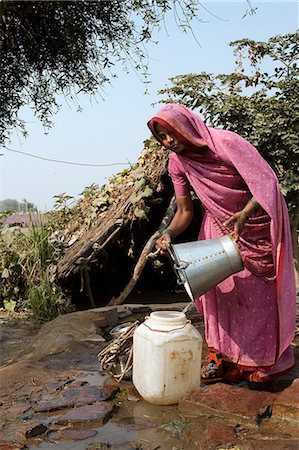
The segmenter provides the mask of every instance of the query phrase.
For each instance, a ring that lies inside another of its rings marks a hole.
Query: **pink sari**
[[[238,242],[245,269],[225,280],[196,300],[196,308],[204,316],[206,340],[209,347],[222,354],[226,360],[236,364],[243,369],[255,372],[255,379],[263,381],[290,369],[294,363],[291,345],[295,330],[296,304],[294,270],[288,213],[286,205],[280,191],[276,175],[254,147],[242,137],[230,131],[214,129],[206,126],[198,116],[182,105],[170,104],[160,110],[150,121],[148,125],[155,137],[159,140],[154,128],[154,122],[158,122],[174,133],[178,139],[188,145],[190,151],[179,154],[172,153],[169,162],[169,170],[177,196],[186,196],[192,187],[204,206],[206,212],[199,234],[199,239],[213,239],[229,233],[232,229],[224,228],[223,222],[243,208],[253,195],[261,207],[247,222]]]

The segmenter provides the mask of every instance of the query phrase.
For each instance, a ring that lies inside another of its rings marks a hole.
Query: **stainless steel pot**
[[[171,245],[169,251],[172,262],[177,275],[178,283],[183,285],[192,301],[231,275],[240,271],[244,268],[240,253],[235,242],[228,234],[224,236],[216,239],[189,242]]]

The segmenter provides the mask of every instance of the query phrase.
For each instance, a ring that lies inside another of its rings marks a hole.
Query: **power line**
[[[32,157],[34,158],[52,162],[65,164],[81,166],[98,167],[103,167],[121,165],[125,165],[127,166],[131,164],[128,161],[127,163],[123,162],[116,163],[100,164],[79,163],[69,161],[57,160],[39,156],[24,152],[16,150],[11,149],[7,147],[5,147],[6,150],[17,153]]]

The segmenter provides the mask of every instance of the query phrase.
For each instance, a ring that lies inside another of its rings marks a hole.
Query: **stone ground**
[[[103,348],[110,329],[119,324],[128,321],[141,320],[153,310],[172,309],[181,311],[186,303],[170,304],[125,305],[114,308],[99,308],[64,315],[38,328],[24,315],[8,316],[1,311],[1,358],[0,379],[1,385],[0,408],[0,450],[40,449],[111,450],[260,450],[299,450],[299,336],[293,341],[296,363],[293,370],[263,390],[256,390],[219,383],[199,387],[188,392],[178,405],[168,406],[152,405],[142,400],[129,379],[118,383],[108,374],[100,373],[97,358],[98,352]],[[203,333],[203,324],[193,309],[188,315],[194,325]],[[208,350],[204,347],[204,357]]]

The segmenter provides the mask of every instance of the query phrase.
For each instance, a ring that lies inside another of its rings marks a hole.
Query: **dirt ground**
[[[1,344],[0,450],[38,449],[118,450],[209,450],[232,449],[236,450],[287,449],[299,449],[299,401],[278,399],[268,396],[289,392],[292,398],[298,393],[299,365],[299,336],[294,342],[296,366],[267,392],[257,394],[247,389],[224,386],[209,386],[205,393],[219,398],[219,411],[215,406],[212,412],[209,404],[203,405],[203,397],[198,401],[198,393],[180,404],[166,407],[151,405],[143,400],[135,391],[130,380],[123,381],[116,387],[117,394],[107,400],[107,405],[113,402],[113,415],[101,422],[89,422],[58,427],[53,418],[55,412],[40,416],[36,412],[36,406],[54,391],[57,397],[66,386],[96,386],[102,389],[106,382],[110,387],[116,384],[112,378],[99,372],[97,354],[104,345],[107,334],[112,327],[122,322],[141,320],[153,310],[162,309],[182,310],[186,303],[167,305],[125,305],[107,312],[105,308],[83,311],[62,316],[40,327],[25,314],[8,314],[0,310]],[[203,323],[196,313],[190,311],[190,319],[196,328],[203,334]],[[230,410],[229,405],[236,394],[240,410]],[[254,421],[247,411],[253,403],[257,409]],[[204,347],[204,356],[208,350]],[[271,407],[277,405],[276,410]],[[257,427],[258,416],[260,421]]]

